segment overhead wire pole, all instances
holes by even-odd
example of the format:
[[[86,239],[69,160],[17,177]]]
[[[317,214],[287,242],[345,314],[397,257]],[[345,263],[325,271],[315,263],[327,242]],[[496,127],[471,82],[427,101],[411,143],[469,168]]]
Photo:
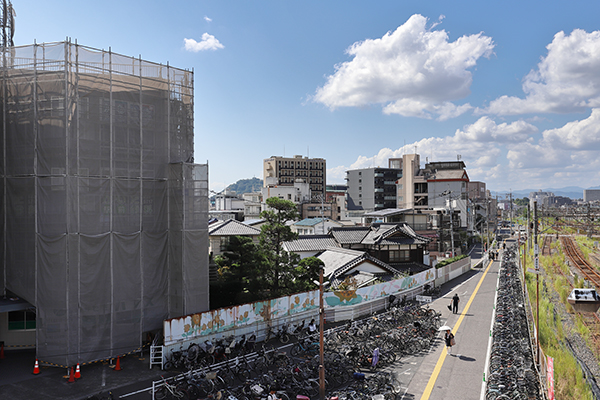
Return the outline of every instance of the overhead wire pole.
[[[539,260],[538,231],[537,208],[537,201],[534,201],[534,241],[534,263],[536,274],[536,321],[536,359],[539,366],[540,360],[539,337],[539,313],[540,315],[539,306]]]

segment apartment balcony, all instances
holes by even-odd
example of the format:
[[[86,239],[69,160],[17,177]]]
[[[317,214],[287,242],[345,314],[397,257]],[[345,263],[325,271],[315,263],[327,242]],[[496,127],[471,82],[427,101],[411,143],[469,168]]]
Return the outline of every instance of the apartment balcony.
[[[374,177],[377,178],[382,178],[384,177],[384,173],[374,173]]]
[[[377,193],[383,193],[384,191],[384,189],[382,188],[378,188],[374,189],[374,192]]]

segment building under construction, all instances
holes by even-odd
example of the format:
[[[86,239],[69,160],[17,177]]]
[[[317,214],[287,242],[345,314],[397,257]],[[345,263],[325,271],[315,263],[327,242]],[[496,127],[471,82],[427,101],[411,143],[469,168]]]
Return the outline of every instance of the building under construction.
[[[208,165],[193,164],[193,72],[66,42],[2,48],[1,172],[0,215],[1,270],[0,283],[5,298],[0,306],[0,341],[14,345],[34,331],[38,358],[42,361],[67,365],[119,356],[139,347],[149,331],[160,330],[164,319],[208,310]],[[15,328],[14,309],[28,307],[35,312],[35,320],[23,325],[25,332]],[[10,297],[27,300],[19,307],[10,302]]]

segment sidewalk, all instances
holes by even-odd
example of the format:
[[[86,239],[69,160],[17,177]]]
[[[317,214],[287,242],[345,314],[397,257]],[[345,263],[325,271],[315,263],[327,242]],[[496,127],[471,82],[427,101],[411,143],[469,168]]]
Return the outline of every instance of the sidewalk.
[[[481,250],[476,254],[471,254],[473,267],[482,259],[482,266],[444,285],[442,289],[443,296],[432,302],[430,306],[441,313],[445,324],[453,328],[457,344],[452,350],[452,355],[448,355],[442,340],[425,355],[421,363],[408,380],[402,382],[406,392],[399,399],[480,400],[485,369],[500,261],[488,262],[487,257],[481,258]],[[447,307],[451,298],[456,292],[460,296],[459,313],[454,315]]]
[[[140,389],[148,388],[148,381],[159,380],[161,375],[170,376],[168,372],[162,371],[157,367],[149,369],[149,354],[146,348],[141,358],[139,354],[129,355],[120,359],[121,371],[117,371],[107,362],[87,365],[80,367],[82,377],[69,384],[67,372],[65,368],[41,366],[39,375],[33,375],[35,360],[35,349],[26,350],[11,350],[5,351],[5,358],[0,360],[0,399],[28,400],[32,399],[41,400],[59,399],[70,400],[86,399],[101,392],[106,395],[110,389],[115,396],[130,393]],[[144,394],[144,398],[150,398],[148,394]]]

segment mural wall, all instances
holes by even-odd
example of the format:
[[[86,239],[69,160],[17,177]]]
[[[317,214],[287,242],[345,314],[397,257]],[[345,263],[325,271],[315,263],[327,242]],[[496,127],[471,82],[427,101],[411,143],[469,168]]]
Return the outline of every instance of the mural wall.
[[[164,321],[164,331],[165,345],[170,345],[177,342],[196,339],[205,336],[253,325],[264,325],[269,326],[275,320],[318,309],[319,305],[319,290],[300,293],[267,301],[241,305],[233,307],[218,309]],[[415,275],[354,290],[335,291],[324,293],[324,308],[353,306],[412,289],[432,281],[436,278],[436,270],[433,268]]]

